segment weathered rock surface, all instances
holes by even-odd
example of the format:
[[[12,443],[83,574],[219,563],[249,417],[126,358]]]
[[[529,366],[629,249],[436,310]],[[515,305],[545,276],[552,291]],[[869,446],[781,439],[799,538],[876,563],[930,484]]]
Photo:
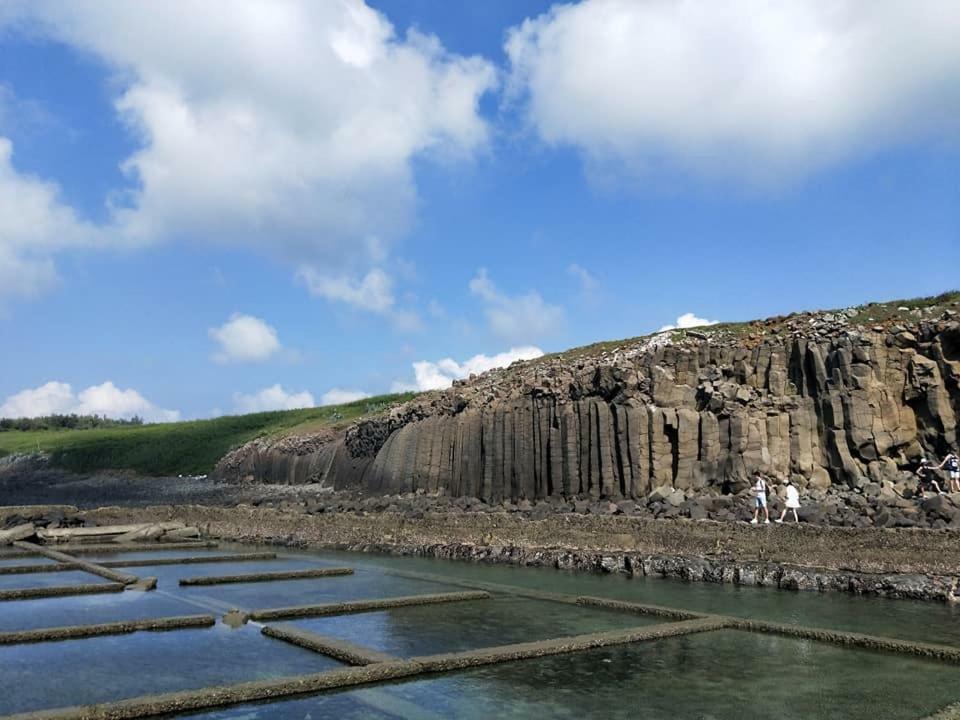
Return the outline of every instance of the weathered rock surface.
[[[958,445],[957,415],[960,408],[960,330],[953,296],[941,304],[910,311],[908,317],[873,321],[869,306],[833,313],[808,313],[730,328],[664,333],[608,350],[541,358],[456,383],[450,390],[422,395],[380,417],[364,420],[340,432],[273,443],[257,441],[229,454],[217,467],[218,478],[298,483],[313,482],[334,489],[379,494],[418,492],[479,498],[487,504],[577,497],[588,501],[652,500],[679,509],[692,496],[742,491],[755,468],[777,478],[791,477],[805,494],[820,498],[832,487],[884,493],[885,506],[909,495],[912,471],[921,455],[941,455]],[[904,525],[902,513],[892,513],[882,522]],[[953,506],[941,519],[945,524],[954,521]]]

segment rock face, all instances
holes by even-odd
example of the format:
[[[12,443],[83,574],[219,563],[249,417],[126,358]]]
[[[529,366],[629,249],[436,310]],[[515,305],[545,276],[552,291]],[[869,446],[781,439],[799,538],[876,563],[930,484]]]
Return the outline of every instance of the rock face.
[[[791,477],[801,488],[820,491],[837,484],[852,488],[904,486],[906,474],[923,454],[941,456],[958,445],[957,415],[960,410],[960,331],[954,298],[913,313],[873,324],[869,308],[777,318],[744,326],[663,333],[607,350],[540,358],[459,382],[449,390],[421,396],[384,416],[362,421],[291,452],[275,446],[245,446],[223,461],[217,472],[223,478],[289,482],[322,482],[335,489],[353,489],[376,494],[423,492],[476,497],[488,502],[531,500],[563,496],[613,500],[646,498],[658,488],[699,492],[742,490],[755,468],[779,478]]]

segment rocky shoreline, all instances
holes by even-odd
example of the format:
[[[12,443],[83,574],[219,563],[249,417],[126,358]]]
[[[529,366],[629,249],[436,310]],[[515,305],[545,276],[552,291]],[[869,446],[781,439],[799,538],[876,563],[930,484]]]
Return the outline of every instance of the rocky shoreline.
[[[191,505],[142,508],[103,508],[83,513],[87,521],[101,523],[178,520],[200,527],[207,538],[301,548],[334,549],[533,567],[669,578],[691,582],[729,583],[744,586],[767,586],[796,591],[834,591],[941,602],[960,602],[960,549],[952,532],[909,529],[781,527],[753,527],[742,524],[570,515],[531,520],[504,513],[427,514],[415,519],[396,513],[312,515],[302,510],[293,515],[288,508],[241,506],[230,508]]]

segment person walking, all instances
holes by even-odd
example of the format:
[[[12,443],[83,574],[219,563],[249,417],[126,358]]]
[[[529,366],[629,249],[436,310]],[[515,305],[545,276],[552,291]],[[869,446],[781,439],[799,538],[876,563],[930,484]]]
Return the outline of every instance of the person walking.
[[[800,506],[798,489],[793,484],[789,477],[787,480],[785,509],[784,507],[780,517],[774,522],[783,523],[788,510],[792,510],[796,523],[800,523],[797,512]]]
[[[939,470],[945,467],[948,473],[950,483],[949,487],[951,492],[960,492],[960,459],[956,454],[951,451],[946,456],[939,466],[935,468]]]
[[[923,499],[923,494],[927,488],[929,488],[941,495],[945,494],[935,479],[936,468],[928,458],[922,458],[920,465],[916,471],[918,482],[916,493],[917,497]]]
[[[759,470],[754,473],[754,483],[752,487],[752,491],[755,499],[755,509],[753,518],[749,523],[755,525],[759,523],[759,513],[762,508],[765,519],[763,524],[770,524],[768,505],[767,507],[768,483]]]

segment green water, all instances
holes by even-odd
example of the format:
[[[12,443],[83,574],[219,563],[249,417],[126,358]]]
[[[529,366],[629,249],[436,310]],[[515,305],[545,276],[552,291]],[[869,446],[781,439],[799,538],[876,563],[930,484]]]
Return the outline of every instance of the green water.
[[[960,669],[927,662],[777,637],[723,631],[665,639],[660,641],[487,667],[433,678],[326,694],[300,700],[238,707],[192,716],[209,719],[252,719],[301,720],[309,718],[429,720],[435,718],[487,719],[492,718],[622,719],[787,720],[865,720],[918,718],[954,700],[959,693]]]
[[[420,558],[374,556],[352,553],[325,553],[326,558],[353,566],[425,573],[461,580],[504,584],[535,590],[578,595],[591,595],[637,602],[665,605],[694,611],[729,615],[960,646],[960,606],[908,600],[898,600],[833,592],[822,593],[786,591],[771,587],[760,588],[706,583],[689,583],[667,579],[569,572],[550,569],[487,565]]]
[[[198,716],[213,718],[577,718],[872,718],[918,718],[960,698],[960,668],[952,665],[801,640],[729,631],[718,631],[582,653],[505,664],[286,701],[238,707]],[[960,612],[945,605],[850,596],[837,593],[802,593],[562,571],[344,553],[278,551],[278,560],[151,567],[150,559],[201,554],[181,551],[137,554],[144,564],[124,571],[160,579],[158,591],[0,602],[0,631],[203,613],[219,616],[229,608],[252,609],[463,590],[459,582],[497,583],[525,589],[616,598],[696,610],[960,645]],[[147,694],[321,671],[340,666],[328,658],[261,635],[257,623],[235,630],[220,624],[213,628],[0,647],[0,714],[127,698]],[[296,626],[402,657],[471,649],[637,626],[667,620],[516,596],[506,588],[488,599],[292,621]],[[352,576],[180,588],[179,578],[288,570],[330,565],[355,567]],[[66,584],[76,573],[70,572],[0,577],[0,588]],[[248,551],[250,547],[226,545],[207,554]],[[430,573],[429,580],[403,573]],[[101,580],[82,573],[86,583]]]
[[[388,611],[345,616],[298,620],[292,624],[304,629],[370,647],[403,659],[412,656],[477,649],[494,644],[506,644],[542,640],[564,636],[623,629],[651,624],[657,620],[626,613],[583,608],[557,603],[512,597],[495,597],[487,600],[393,609]],[[495,637],[490,631],[496,627]]]

